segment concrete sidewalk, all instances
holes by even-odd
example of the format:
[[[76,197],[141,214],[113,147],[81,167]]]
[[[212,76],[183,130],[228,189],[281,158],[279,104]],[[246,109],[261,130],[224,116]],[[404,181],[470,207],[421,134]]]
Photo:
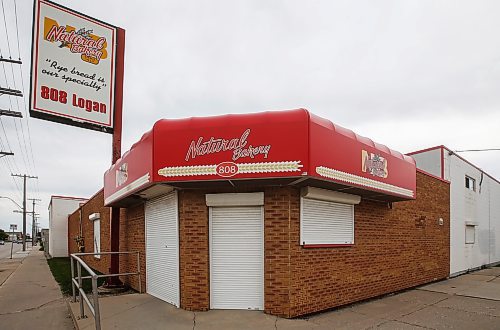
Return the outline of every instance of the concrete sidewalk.
[[[0,323],[2,328],[9,329],[28,329],[32,328],[43,329],[75,329],[68,311],[66,302],[61,293],[59,286],[54,279],[46,261],[43,251],[30,250],[30,251],[17,253],[15,258],[0,260]]]
[[[330,311],[305,318],[288,320],[272,316],[256,311],[243,311],[213,310],[206,312],[191,312],[176,308],[158,299],[146,294],[133,294],[100,298],[102,329],[210,329],[267,329],[271,330],[282,329],[428,329],[500,329],[500,267],[495,267],[424,286],[419,288]],[[92,316],[86,312],[89,318],[79,319],[79,303],[69,303],[78,329],[94,329],[94,322]]]

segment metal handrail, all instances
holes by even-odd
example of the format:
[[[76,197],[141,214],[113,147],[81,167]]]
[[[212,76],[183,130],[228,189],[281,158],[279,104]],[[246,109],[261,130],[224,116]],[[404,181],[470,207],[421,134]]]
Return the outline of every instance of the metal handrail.
[[[97,286],[97,279],[103,277],[127,276],[130,275],[138,275],[139,288],[139,292],[142,293],[142,285],[140,267],[140,252],[101,252],[99,253],[75,253],[70,255],[71,270],[72,294],[72,302],[76,302],[76,289],[78,289],[78,294],[80,306],[80,318],[85,318],[87,317],[84,312],[84,300],[87,304],[88,308],[94,317],[96,330],[101,330],[100,313]],[[80,257],[90,255],[96,256],[97,255],[111,255],[114,254],[137,254],[137,272],[133,273],[132,272],[126,273],[97,275]],[[89,299],[83,289],[82,282],[85,279],[92,279],[92,303]],[[82,276],[82,266],[89,274],[89,276]],[[74,261],[76,261],[77,267],[77,276],[75,276],[75,272]]]

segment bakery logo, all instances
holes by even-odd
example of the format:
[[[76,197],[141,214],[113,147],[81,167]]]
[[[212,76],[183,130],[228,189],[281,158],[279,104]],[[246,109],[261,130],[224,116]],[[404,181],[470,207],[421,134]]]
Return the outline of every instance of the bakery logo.
[[[80,54],[83,61],[97,65],[101,59],[107,58],[107,53],[106,49],[107,43],[106,38],[97,36],[93,34],[93,30],[83,27],[77,31],[76,28],[68,25],[60,26],[56,20],[46,17],[44,19],[44,39],[52,43],[59,42],[58,48],[69,48],[70,52]]]
[[[203,137],[200,137],[196,140],[191,141],[186,155],[184,160],[194,159],[199,156],[217,153],[227,151],[232,151],[232,160],[235,161],[241,158],[249,158],[253,159],[259,155],[263,155],[266,160],[271,149],[271,145],[262,145],[254,146],[247,141],[251,131],[250,129],[246,129],[239,138],[227,139],[211,137],[205,141]]]
[[[116,171],[116,187],[118,187],[125,183],[127,181],[128,177],[128,163],[124,163],[120,165],[120,166]]]
[[[362,171],[366,173],[370,173],[371,175],[383,178],[387,178],[388,176],[387,164],[387,160],[383,157],[378,154],[370,153],[362,149]]]

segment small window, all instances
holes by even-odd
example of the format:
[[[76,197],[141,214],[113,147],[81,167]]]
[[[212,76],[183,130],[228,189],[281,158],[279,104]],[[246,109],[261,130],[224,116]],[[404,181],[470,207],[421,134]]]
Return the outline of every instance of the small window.
[[[475,226],[473,225],[466,225],[465,228],[465,243],[468,244],[474,244],[475,242]]]
[[[307,198],[301,198],[301,221],[300,244],[304,246],[325,245],[350,245],[354,244],[354,206],[351,204],[346,204]]]
[[[94,241],[94,245],[93,243],[94,249],[94,253],[99,253],[101,252],[100,245],[100,219],[97,219],[93,221],[94,235],[93,239]],[[100,259],[100,255],[94,255],[94,257]]]
[[[470,190],[472,191],[476,191],[476,184],[475,179],[472,178],[468,176],[465,176],[465,187]]]

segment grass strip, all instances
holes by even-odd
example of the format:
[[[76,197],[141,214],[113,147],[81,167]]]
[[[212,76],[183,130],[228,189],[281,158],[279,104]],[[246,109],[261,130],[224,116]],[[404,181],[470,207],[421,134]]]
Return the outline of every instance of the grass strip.
[[[64,295],[72,295],[71,280],[71,266],[69,257],[58,257],[56,258],[47,259],[48,264],[51,271],[56,281],[60,286],[61,290]],[[83,288],[86,293],[90,293],[92,290],[92,283],[91,279],[83,279]],[[106,278],[98,278],[98,286],[102,285]],[[89,276],[88,272],[82,268],[82,276]],[[76,271],[76,263],[75,265],[75,273]],[[101,273],[94,271],[100,275]]]

